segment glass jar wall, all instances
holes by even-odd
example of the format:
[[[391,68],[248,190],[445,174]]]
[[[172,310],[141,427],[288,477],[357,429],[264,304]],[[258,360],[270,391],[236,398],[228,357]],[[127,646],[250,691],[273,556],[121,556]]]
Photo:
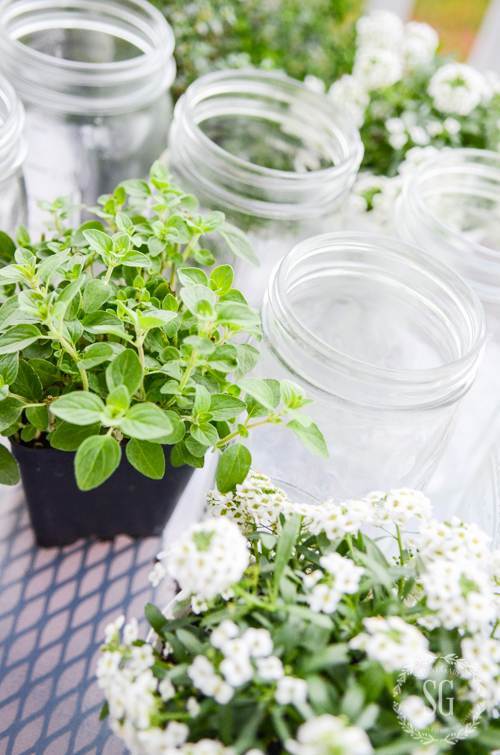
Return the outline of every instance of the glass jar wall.
[[[75,203],[93,204],[99,195],[110,190],[121,180],[146,174],[151,164],[165,148],[170,117],[169,87],[176,73],[173,58],[173,33],[162,15],[145,0],[4,0],[0,1],[0,68],[11,80],[26,108],[26,135],[28,146],[26,173],[32,224],[38,226],[41,218],[37,203],[40,199],[51,200],[60,195],[69,195]]]
[[[245,291],[254,305],[260,303],[274,265],[299,239],[335,227],[336,215],[354,180],[362,158],[362,147],[357,130],[343,121],[328,98],[311,91],[301,83],[283,75],[249,69],[236,71],[224,71],[204,76],[191,85],[176,105],[169,143],[169,161],[174,174],[184,187],[196,193],[206,207],[223,211],[229,220],[248,233],[259,260],[259,267],[254,269],[246,265],[242,279]]]
[[[397,222],[402,237],[424,246],[436,259],[444,261],[458,271],[476,291],[485,308],[488,337],[485,353],[475,386],[462,407],[456,431],[438,472],[435,487],[444,502],[459,506],[472,495],[477,503],[486,500],[481,492],[489,483],[481,478],[486,472],[492,479],[497,476],[486,471],[497,467],[488,457],[498,457],[500,450],[500,394],[498,377],[500,373],[500,154],[493,152],[469,149],[442,150],[406,177],[398,207]],[[500,505],[500,487],[496,505]]]
[[[24,112],[23,107],[11,85],[4,77],[0,76],[0,230],[11,234],[19,224],[26,224],[27,214],[25,188],[23,174],[23,164],[26,150],[23,136],[24,118]]]
[[[360,233],[332,233],[302,241],[282,261],[274,273],[263,304],[264,352],[258,371],[263,375],[290,379],[302,387],[314,402],[307,408],[326,436],[331,458],[324,460],[307,454],[293,437],[284,437],[278,428],[257,429],[251,441],[254,466],[297,485],[306,483],[314,496],[351,497],[375,488],[386,489],[401,486],[424,487],[445,446],[457,406],[473,382],[484,340],[484,316],[478,297],[458,275],[414,247],[392,239]]]

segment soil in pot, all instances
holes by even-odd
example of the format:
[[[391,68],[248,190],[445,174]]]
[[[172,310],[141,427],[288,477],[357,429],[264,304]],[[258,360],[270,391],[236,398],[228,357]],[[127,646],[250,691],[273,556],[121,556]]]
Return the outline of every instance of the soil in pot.
[[[48,448],[38,448],[12,443],[12,452],[18,461],[32,525],[38,545],[47,547],[67,545],[81,538],[94,537],[101,539],[111,539],[117,535],[124,534],[136,538],[160,535],[195,469],[188,466],[173,468],[168,461],[170,449],[167,445],[163,448],[166,458],[166,471],[163,480],[155,480],[145,477],[134,469],[123,454],[119,467],[109,479],[99,487],[85,493],[77,488],[74,475],[74,453]]]

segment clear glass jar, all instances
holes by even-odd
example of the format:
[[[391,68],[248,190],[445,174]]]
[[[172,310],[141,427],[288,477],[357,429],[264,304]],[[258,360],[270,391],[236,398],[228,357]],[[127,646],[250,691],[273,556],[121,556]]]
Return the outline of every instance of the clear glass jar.
[[[144,0],[0,0],[0,69],[12,82],[25,106],[28,149],[26,176],[32,225],[39,226],[41,215],[37,203],[40,199],[51,200],[60,195],[68,195],[77,203],[93,204],[99,195],[109,191],[121,180],[146,174],[151,164],[162,152],[166,145],[171,109],[168,91],[175,74],[175,65],[172,57],[174,42],[172,30],[159,12]]]
[[[284,436],[280,428],[267,427],[255,431],[251,444],[255,468],[302,487],[306,484],[312,495],[344,498],[375,490],[403,486],[424,487],[443,451],[457,406],[473,382],[484,341],[484,316],[478,297],[456,273],[425,255],[421,250],[394,239],[362,233],[346,232],[319,235],[298,244],[282,261],[273,274],[263,305],[264,352],[258,368],[259,374],[290,379],[302,387],[314,402],[306,408],[325,434],[330,452],[328,461],[311,456],[290,433]]]
[[[24,118],[24,109],[12,86],[4,77],[0,75],[0,230],[12,234],[18,225],[27,223],[27,216],[26,197],[23,173],[23,166],[26,150],[23,136]]]
[[[245,290],[253,304],[260,303],[274,265],[300,240],[320,231],[335,228],[336,216],[354,181],[362,158],[363,150],[358,131],[342,119],[329,99],[310,90],[302,83],[279,74],[249,69],[223,71],[203,76],[191,85],[176,105],[169,143],[169,161],[174,174],[184,187],[196,193],[206,207],[223,211],[231,222],[248,232],[259,260],[259,267],[252,269],[246,264],[244,271]]]
[[[437,259],[444,261],[460,273],[476,291],[485,308],[488,339],[477,381],[462,408],[456,430],[438,473],[439,481],[435,484],[445,504],[447,500],[462,508],[468,501],[486,501],[482,491],[491,484],[481,478],[485,473],[496,479],[494,459],[500,455],[500,395],[499,384],[500,364],[500,154],[491,151],[468,149],[444,150],[422,164],[405,178],[396,216],[399,231],[403,238],[419,244]],[[495,505],[500,506],[500,486]],[[491,507],[491,495],[487,504]]]

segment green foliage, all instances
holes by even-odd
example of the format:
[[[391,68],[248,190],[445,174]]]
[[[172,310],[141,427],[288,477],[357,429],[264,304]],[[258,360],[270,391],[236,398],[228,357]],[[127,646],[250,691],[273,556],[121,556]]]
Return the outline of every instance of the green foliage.
[[[188,4],[180,0],[153,0],[154,4],[162,11],[173,27],[176,39],[176,57],[178,73],[174,91],[176,96],[180,95],[192,81],[201,75],[213,70],[252,65],[283,70],[295,78],[302,79],[309,74],[317,76],[330,83],[347,70],[353,59],[354,22],[362,8],[361,0],[279,0],[269,3],[258,0],[246,0],[244,4],[236,0],[196,0]]]
[[[222,490],[228,491],[245,478],[251,463],[250,451],[237,440],[246,438],[251,428],[268,423],[299,424],[309,428],[305,443],[313,448],[311,422],[299,410],[308,403],[298,390],[274,380],[244,380],[243,376],[255,367],[259,351],[245,340],[260,338],[260,317],[233,286],[233,269],[226,263],[206,270],[198,261],[207,239],[216,235],[229,252],[248,260],[253,256],[246,236],[226,223],[223,213],[200,214],[195,198],[174,185],[162,165],[154,164],[148,180],[125,181],[92,210],[97,218],[76,228],[66,226],[70,206],[62,199],[48,205],[53,231],[35,242],[23,228],[17,235],[17,245],[4,234],[0,238],[0,432],[16,442],[77,452],[75,462],[76,481],[82,490],[90,490],[105,481],[118,467],[123,449],[131,466],[154,480],[165,475],[165,446],[171,446],[171,464],[202,467],[208,450],[222,451],[218,478]],[[4,481],[15,480],[13,460],[0,451]]]

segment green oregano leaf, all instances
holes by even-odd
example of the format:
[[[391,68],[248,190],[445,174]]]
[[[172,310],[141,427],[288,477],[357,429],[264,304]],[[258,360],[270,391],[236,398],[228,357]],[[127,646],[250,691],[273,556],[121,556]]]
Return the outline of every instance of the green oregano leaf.
[[[112,475],[120,463],[121,450],[117,440],[108,435],[96,435],[85,439],[79,447],[75,457],[75,472],[77,484],[80,490],[87,491],[99,486]]]

